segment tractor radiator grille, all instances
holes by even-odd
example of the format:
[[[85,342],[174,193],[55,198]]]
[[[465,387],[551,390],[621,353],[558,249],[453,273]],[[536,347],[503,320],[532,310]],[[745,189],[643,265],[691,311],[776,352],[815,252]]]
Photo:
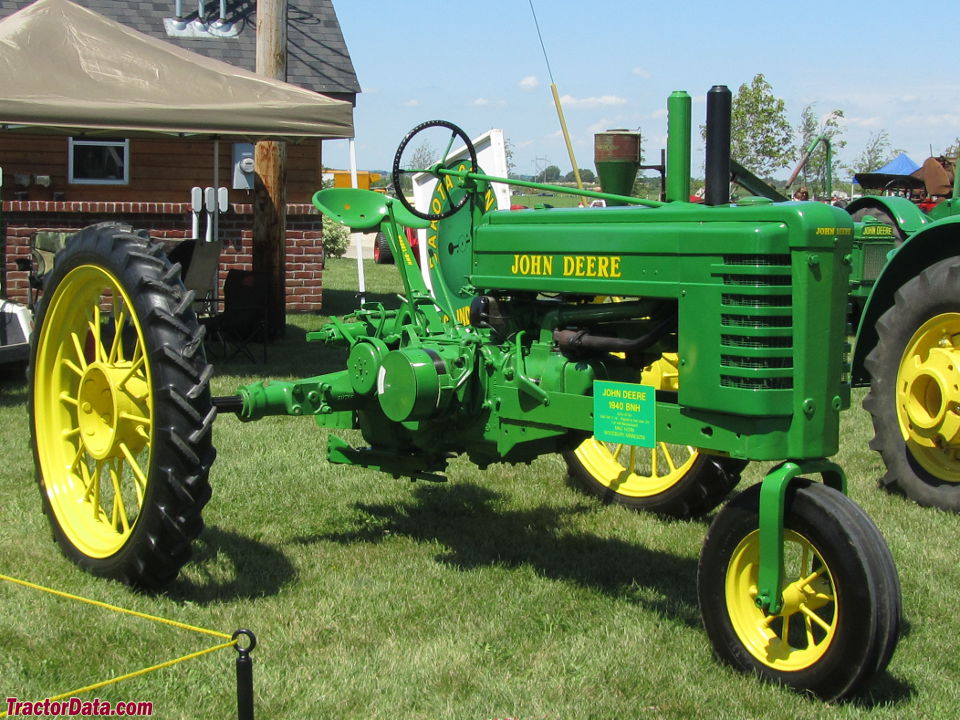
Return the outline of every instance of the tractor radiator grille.
[[[774,255],[738,254],[736,255],[727,255],[723,256],[723,261],[726,266],[750,266],[755,267],[776,266],[790,267],[790,255]]]
[[[724,347],[733,348],[792,348],[793,344],[792,337],[777,337],[761,338],[739,335],[723,334],[721,337],[721,343]]]
[[[781,288],[790,285],[791,281],[789,276],[772,276],[766,277],[753,275],[737,274],[724,274],[723,279],[724,285],[759,287],[776,286]]]
[[[890,245],[865,244],[863,248],[863,281],[872,281],[876,280],[887,261],[887,254],[890,249]]]
[[[723,265],[718,268],[724,290],[721,296],[721,325],[725,332],[721,334],[719,377],[721,387],[753,390],[780,390],[793,388],[793,318],[791,260],[789,255],[744,255],[724,255]]]

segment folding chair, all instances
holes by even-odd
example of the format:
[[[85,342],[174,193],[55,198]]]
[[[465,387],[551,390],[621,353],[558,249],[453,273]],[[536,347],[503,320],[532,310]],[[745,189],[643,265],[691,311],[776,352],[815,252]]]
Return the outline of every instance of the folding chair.
[[[216,314],[214,305],[216,301],[215,280],[223,245],[221,241],[209,241],[190,239],[179,242],[168,254],[171,261],[180,263],[182,267],[181,276],[186,289],[195,291],[194,309],[198,316]]]
[[[249,346],[256,341],[263,344],[263,363],[267,361],[267,342],[270,335],[269,318],[269,307],[272,285],[272,279],[269,273],[233,269],[228,271],[223,290],[223,310],[211,317],[201,318],[201,323],[206,327],[208,340],[219,340],[224,361],[229,361],[241,352],[253,362],[257,362]]]

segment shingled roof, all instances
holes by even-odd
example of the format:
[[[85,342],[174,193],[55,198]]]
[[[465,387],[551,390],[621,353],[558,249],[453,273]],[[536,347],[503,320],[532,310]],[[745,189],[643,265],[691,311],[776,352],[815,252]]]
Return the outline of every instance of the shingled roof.
[[[288,5],[288,44],[287,81],[313,91],[353,102],[360,89],[344,38],[331,0],[291,0]],[[175,0],[73,0],[79,4],[146,34],[165,40],[192,51],[254,72],[256,61],[256,0],[226,0],[226,20],[236,28],[235,37],[171,37],[166,30],[164,21],[175,17]],[[31,0],[0,0],[0,17],[4,17],[30,4]],[[198,3],[194,0],[183,0],[184,19],[189,22],[197,19]],[[219,0],[206,0],[207,21],[214,21],[219,13]]]

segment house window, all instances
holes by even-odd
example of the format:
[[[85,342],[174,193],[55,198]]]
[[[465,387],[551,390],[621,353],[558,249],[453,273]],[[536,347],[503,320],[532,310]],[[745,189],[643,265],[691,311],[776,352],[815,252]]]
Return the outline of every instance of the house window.
[[[112,185],[129,184],[129,140],[123,139],[83,140],[69,138],[69,184],[99,184]]]

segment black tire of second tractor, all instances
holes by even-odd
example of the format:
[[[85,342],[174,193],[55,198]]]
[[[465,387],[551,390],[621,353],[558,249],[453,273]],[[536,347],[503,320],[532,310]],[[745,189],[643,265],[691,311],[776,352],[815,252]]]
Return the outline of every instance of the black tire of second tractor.
[[[906,283],[896,292],[894,305],[882,315],[877,323],[878,343],[866,358],[865,366],[871,377],[870,389],[862,404],[872,417],[875,434],[869,446],[881,455],[886,469],[878,484],[885,490],[903,495],[923,506],[933,507],[960,513],[960,483],[937,477],[918,462],[902,435],[896,407],[896,391],[900,366],[906,347],[920,327],[931,318],[944,313],[960,313],[960,260],[949,258],[932,265]]]

